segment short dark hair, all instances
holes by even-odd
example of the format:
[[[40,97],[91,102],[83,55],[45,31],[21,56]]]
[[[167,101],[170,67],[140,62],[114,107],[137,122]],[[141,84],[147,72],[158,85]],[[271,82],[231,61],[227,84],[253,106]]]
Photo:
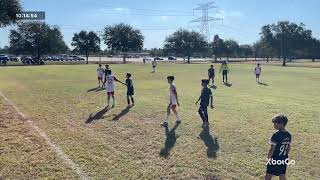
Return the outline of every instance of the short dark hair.
[[[260,63],[256,64],[259,66],[260,66]]]
[[[168,81],[169,80],[173,80],[172,81],[175,79],[174,76],[167,76]]]
[[[100,63],[99,66],[102,66]]]
[[[106,74],[111,74],[112,72],[112,71],[108,69],[106,72],[108,73]]]
[[[129,73],[125,74],[129,77],[131,77],[131,73]]]
[[[202,79],[201,82],[207,85],[209,84],[209,80],[207,79]]]
[[[213,65],[210,65],[210,67],[213,67]]]
[[[272,122],[275,123],[283,124],[285,127],[288,121],[288,119],[285,115],[281,114],[283,115],[277,115],[272,118]]]

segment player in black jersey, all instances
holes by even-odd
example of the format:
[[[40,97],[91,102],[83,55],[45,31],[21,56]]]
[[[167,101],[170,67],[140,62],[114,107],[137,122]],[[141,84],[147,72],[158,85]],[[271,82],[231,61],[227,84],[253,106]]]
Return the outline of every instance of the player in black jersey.
[[[210,84],[210,79],[212,82],[212,87],[214,85],[215,71],[214,67],[212,66],[214,65],[210,65],[210,69],[208,69],[208,79]]]
[[[291,136],[291,134],[287,131],[286,131],[285,127],[288,121],[287,117],[284,115],[276,115],[272,120],[275,129],[279,131],[273,134],[269,142],[271,146],[268,155],[267,169],[266,171],[265,180],[270,180],[274,176],[279,176],[279,180],[286,180],[286,171],[287,165],[289,161],[288,155],[290,150]]]
[[[125,83],[127,87],[127,99],[128,107],[130,107],[134,106],[134,97],[133,99],[134,91],[133,82],[131,78],[131,73],[127,73],[126,76],[127,79],[126,79]],[[130,105],[130,100],[131,98],[132,105]]]

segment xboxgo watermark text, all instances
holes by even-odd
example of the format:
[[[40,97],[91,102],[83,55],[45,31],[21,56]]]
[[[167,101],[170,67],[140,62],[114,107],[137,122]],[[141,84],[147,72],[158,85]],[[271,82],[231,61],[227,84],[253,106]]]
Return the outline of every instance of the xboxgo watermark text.
[[[295,165],[295,160],[293,160],[288,158],[283,160],[276,160],[272,158],[268,159],[267,160],[266,166],[267,165]]]

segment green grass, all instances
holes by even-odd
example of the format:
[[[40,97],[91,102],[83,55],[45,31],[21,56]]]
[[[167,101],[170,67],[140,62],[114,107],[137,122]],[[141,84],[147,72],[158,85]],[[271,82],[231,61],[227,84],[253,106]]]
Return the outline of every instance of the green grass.
[[[269,147],[268,141],[274,131],[271,121],[272,116],[278,113],[285,113],[289,118],[287,129],[291,132],[293,139],[290,157],[295,160],[296,164],[288,168],[288,179],[320,179],[320,145],[318,141],[320,137],[320,98],[319,94],[320,84],[320,72],[318,68],[263,66],[262,80],[268,86],[256,84],[253,72],[254,65],[242,64],[231,64],[230,87],[224,86],[221,81],[221,76],[216,77],[217,90],[213,90],[216,109],[209,110],[210,132],[203,131],[195,103],[201,92],[200,79],[206,78],[208,65],[196,64],[191,65],[160,63],[156,74],[150,73],[151,69],[150,65],[135,64],[121,65],[110,65],[116,76],[123,81],[126,72],[132,72],[135,89],[136,106],[127,111],[126,106],[126,88],[120,84],[116,84],[116,92],[117,106],[89,124],[85,123],[91,114],[94,115],[106,106],[106,91],[88,91],[96,86],[96,65],[62,66],[0,67],[0,90],[20,108],[24,113],[28,114],[39,127],[44,130],[53,141],[62,148],[64,152],[90,176],[96,179],[158,179],[162,178],[179,179],[211,178],[222,179],[256,179],[264,176],[267,152]],[[174,75],[181,105],[178,109],[183,123],[167,137],[164,130],[159,124],[164,120],[168,97],[167,75]],[[2,170],[6,166],[10,166],[18,162],[0,160],[0,177],[17,178],[15,174]],[[59,164],[58,178],[74,177],[72,172],[67,171],[63,164]],[[34,176],[42,178],[54,176],[47,172]],[[19,164],[27,169],[31,166],[28,160]],[[4,119],[2,123],[10,125],[10,119]],[[49,148],[46,154],[55,157]],[[168,152],[167,156],[162,156],[163,149]],[[52,165],[47,162],[42,162],[45,167]],[[0,154],[5,145],[2,140]],[[112,120],[116,117],[120,118],[116,121]]]

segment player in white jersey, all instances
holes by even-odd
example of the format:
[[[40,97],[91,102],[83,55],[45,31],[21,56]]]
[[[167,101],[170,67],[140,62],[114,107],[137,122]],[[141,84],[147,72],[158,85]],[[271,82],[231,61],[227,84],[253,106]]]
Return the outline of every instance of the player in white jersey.
[[[168,82],[170,85],[170,90],[169,88],[170,93],[169,98],[169,104],[167,108],[167,115],[164,123],[160,124],[163,126],[167,128],[169,123],[168,122],[170,117],[171,111],[172,110],[176,117],[176,123],[177,125],[181,123],[178,113],[176,109],[177,104],[179,106],[180,106],[178,98],[178,93],[177,95],[176,87],[173,82],[174,80],[174,76],[168,76],[167,78]]]
[[[152,65],[153,71],[151,72],[155,73],[155,70],[157,66],[157,63],[155,59],[152,61]]]
[[[108,105],[107,105],[109,108],[110,100],[110,96],[111,96],[113,100],[113,104],[112,107],[116,106],[115,105],[115,104],[114,89],[115,91],[114,81],[119,82],[125,85],[127,85],[120,81],[114,76],[112,74],[111,70],[107,70],[106,73],[107,77],[106,75],[104,84],[106,84],[106,89],[107,93]]]
[[[98,85],[99,88],[102,83],[103,86],[103,81],[104,69],[103,69],[101,64],[99,64],[99,66],[97,70],[98,82],[99,87]]]
[[[260,79],[258,78],[260,78],[261,70],[260,63],[258,63],[257,66],[256,66],[254,71],[256,76],[256,82],[260,83]]]

